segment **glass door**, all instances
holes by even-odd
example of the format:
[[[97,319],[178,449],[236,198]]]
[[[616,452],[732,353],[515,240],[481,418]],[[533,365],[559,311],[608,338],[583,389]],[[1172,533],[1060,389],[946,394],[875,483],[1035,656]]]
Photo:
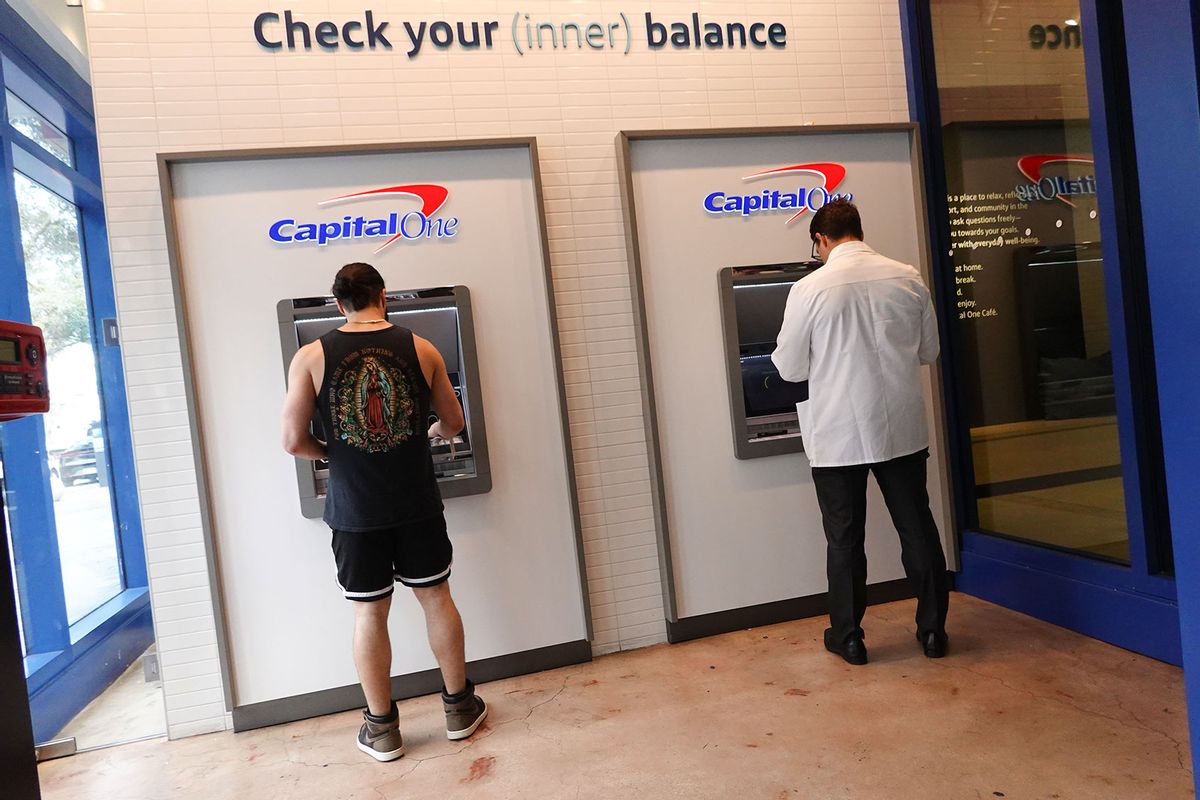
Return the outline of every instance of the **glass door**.
[[[107,463],[106,428],[97,379],[98,364],[91,332],[78,207],[20,172],[14,179],[32,323],[42,329],[47,351],[47,372],[52,391],[50,412],[42,418],[46,443],[42,468],[49,477],[68,627],[74,625],[125,590],[117,544],[114,501]]]
[[[1086,121],[1053,119],[1030,121],[951,121],[944,127],[955,289],[956,326],[964,362],[959,381],[965,394],[979,530],[1128,565],[1129,547],[1105,281],[1092,154]]]
[[[1115,228],[1113,216],[1120,202],[1109,175],[1132,165],[1113,164],[1107,133],[1120,87],[1095,85],[1121,51],[1093,52],[1101,32],[1087,29],[1084,18],[1095,20],[1095,5],[1084,0],[913,0],[906,4],[927,72],[913,77],[922,87],[936,191],[945,193],[933,204],[941,241],[939,273],[942,320],[948,344],[944,360],[956,412],[957,489],[962,549],[959,589],[1160,658],[1176,661],[1180,656],[1169,547],[1142,491],[1158,443],[1141,434],[1137,411],[1152,408],[1153,387],[1133,385],[1129,374],[1140,331],[1126,331],[1126,312],[1136,301],[1134,269],[1122,255],[1129,235]]]

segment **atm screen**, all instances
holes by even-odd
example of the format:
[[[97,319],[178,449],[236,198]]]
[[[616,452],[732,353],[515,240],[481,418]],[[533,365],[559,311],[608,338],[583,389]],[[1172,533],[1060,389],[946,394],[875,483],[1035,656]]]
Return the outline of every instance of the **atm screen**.
[[[797,403],[807,400],[807,383],[789,383],[782,379],[770,358],[781,326],[787,299],[795,280],[778,280],[760,283],[738,283],[735,278],[733,293],[736,310],[738,339],[747,417],[751,418],[793,412]]]
[[[797,404],[808,399],[808,382],[792,383],[783,380],[771,360],[769,354],[742,356],[741,361],[746,411],[747,418],[761,417],[795,412]]]
[[[789,294],[796,281],[811,273],[815,267],[810,264],[786,264],[723,269],[719,275],[728,372],[731,392],[730,397],[736,456],[741,459],[801,451],[796,405],[808,399],[808,382],[794,383],[783,380],[771,360],[781,326]]]
[[[454,307],[413,310],[388,310],[387,318],[395,325],[407,328],[434,344],[446,361],[448,372],[457,372],[459,353],[458,314]],[[296,327],[299,346],[304,346],[316,340],[325,334],[345,324],[345,318],[339,314],[335,316],[326,316],[296,320]]]
[[[781,325],[788,296],[795,280],[787,280],[758,283],[739,283],[735,278],[734,289],[739,343],[744,347],[768,346],[773,350]]]

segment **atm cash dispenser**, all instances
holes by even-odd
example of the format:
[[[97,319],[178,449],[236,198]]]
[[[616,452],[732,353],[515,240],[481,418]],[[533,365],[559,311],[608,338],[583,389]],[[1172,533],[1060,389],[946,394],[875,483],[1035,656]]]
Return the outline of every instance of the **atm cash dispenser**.
[[[819,262],[724,268],[718,276],[735,457],[740,460],[804,451],[795,406],[808,398],[808,382],[790,383],[781,378],[771,359],[781,325],[788,295],[794,284],[820,266]]]
[[[464,286],[387,292],[387,317],[393,324],[407,328],[435,345],[444,358],[449,379],[463,407],[465,422],[464,430],[450,443],[439,439],[432,442],[433,459],[442,497],[447,498],[486,493],[491,487],[482,401],[469,290]],[[283,299],[277,308],[285,372],[297,350],[345,323],[333,297]],[[328,477],[328,462],[296,458],[296,469],[303,517],[316,519],[322,517]],[[326,440],[319,417],[314,414],[313,433],[319,439]]]

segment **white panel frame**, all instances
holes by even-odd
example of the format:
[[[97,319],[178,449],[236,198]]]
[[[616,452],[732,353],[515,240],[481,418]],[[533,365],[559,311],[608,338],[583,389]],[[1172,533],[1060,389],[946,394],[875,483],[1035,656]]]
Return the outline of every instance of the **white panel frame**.
[[[214,513],[213,480],[198,387],[197,350],[189,313],[180,217],[177,208],[177,171],[193,165],[327,157],[404,155],[409,154],[525,150],[537,218],[528,221],[533,227],[541,267],[544,309],[537,313],[546,315],[556,391],[553,405],[558,413],[555,438],[561,436],[563,476],[578,580],[578,638],[549,644],[541,651],[488,654],[481,670],[491,677],[543,669],[590,658],[592,623],[586,595],[587,580],[573,454],[567,420],[565,385],[551,281],[549,250],[536,140],[532,136],[459,141],[345,146],[251,149],[159,154],[159,175],[187,403],[198,482],[202,528],[208,560],[209,583],[217,623],[216,638],[227,712],[232,712],[234,728],[253,727],[347,708],[361,703],[356,686],[321,687],[302,695],[247,702],[238,690],[238,665],[229,623],[229,602],[223,577],[231,565],[223,565]],[[400,678],[398,692],[415,694],[428,691],[429,670]],[[280,513],[293,513],[300,520],[299,508],[287,507]],[[322,553],[332,571],[332,554]],[[312,293],[300,288],[291,293],[298,296]],[[420,637],[416,631],[407,631],[409,639]],[[238,725],[239,711],[248,722]],[[292,290],[280,286],[280,297]],[[508,575],[509,580],[519,579],[520,575]],[[414,287],[388,286],[394,290]],[[504,467],[493,462],[493,470]],[[540,298],[523,298],[533,303]]]
[[[809,489],[808,508],[796,520],[806,528],[809,562],[796,561],[801,547],[794,530],[792,543],[781,541],[775,555],[795,572],[808,571],[787,591],[776,574],[774,589],[762,586],[763,574],[722,572],[720,563],[704,567],[716,573],[707,586],[720,597],[703,599],[694,575],[687,577],[696,554],[676,528],[673,504],[691,502],[701,494],[710,499],[712,487],[692,488],[687,495],[670,485],[671,443],[664,442],[659,394],[655,387],[655,324],[653,289],[647,286],[657,276],[646,255],[649,236],[673,236],[680,242],[679,231],[648,234],[640,199],[636,150],[640,142],[684,147],[688,142],[822,136],[873,136],[893,134],[904,138],[912,177],[910,199],[913,261],[931,286],[929,238],[922,211],[925,207],[919,139],[915,123],[621,132],[617,137],[631,282],[633,290],[640,366],[645,377],[642,394],[664,594],[668,613],[668,634],[671,642],[821,612],[825,604],[824,542],[818,509]],[[952,515],[950,487],[944,465],[948,464],[940,362],[926,372],[925,389],[932,458],[929,463],[931,504],[939,526],[950,567],[957,570],[957,537]],[[868,531],[868,554],[871,558],[872,584],[902,579],[898,543],[875,490],[871,490]],[[712,333],[713,341],[721,341],[715,274],[721,267],[754,265],[756,257],[764,263],[803,259],[809,253],[806,235],[795,252],[747,254],[743,261],[714,265],[713,273],[692,276],[711,297],[716,324]],[[772,465],[793,471],[808,460],[801,452],[738,463],[739,472],[763,472]],[[735,460],[728,435],[729,421],[722,417],[719,429],[696,432],[730,448],[729,461]],[[753,586],[759,598],[744,604],[729,599],[739,593],[728,589],[735,582]],[[883,600],[905,590],[897,583],[878,596]],[[794,494],[805,492],[799,472],[795,474]],[[723,383],[725,364],[713,369]],[[779,569],[767,561],[762,568],[779,573]],[[723,531],[706,530],[704,535],[721,536]],[[692,306],[688,313],[705,313]],[[783,218],[775,216],[781,232]],[[724,357],[723,345],[714,352]],[[695,358],[711,355],[701,351]],[[677,216],[687,218],[687,210]]]

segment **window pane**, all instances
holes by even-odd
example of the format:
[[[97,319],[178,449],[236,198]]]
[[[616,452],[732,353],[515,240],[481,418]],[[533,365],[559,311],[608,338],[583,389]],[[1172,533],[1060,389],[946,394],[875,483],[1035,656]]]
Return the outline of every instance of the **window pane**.
[[[113,501],[109,486],[96,359],[91,338],[77,207],[20,173],[14,175],[33,324],[42,327],[46,341],[48,378],[52,407],[44,419],[55,516],[69,624],[74,623],[123,590],[114,522]]]
[[[48,152],[69,166],[74,166],[71,139],[61,130],[10,91],[6,89],[6,99],[9,121],[12,126],[30,138]]]
[[[984,530],[1128,563],[1129,552],[1097,198],[1078,1],[934,0],[932,10],[940,106],[944,132],[957,314],[956,336],[961,344],[975,474],[978,523]]]

